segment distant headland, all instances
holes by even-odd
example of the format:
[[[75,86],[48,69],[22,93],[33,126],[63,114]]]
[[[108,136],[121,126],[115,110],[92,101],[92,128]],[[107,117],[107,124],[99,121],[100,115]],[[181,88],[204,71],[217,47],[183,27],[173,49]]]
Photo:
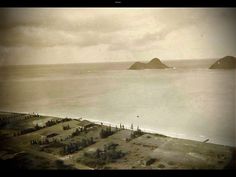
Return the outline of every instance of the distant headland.
[[[236,67],[236,58],[232,56],[228,56],[224,57],[218,60],[211,66],[210,67],[209,69],[235,69]]]
[[[160,59],[156,58],[152,59],[150,62],[146,63],[136,62],[132,65],[131,65],[129,69],[131,70],[135,70],[148,69],[160,69],[171,68],[161,62]]]

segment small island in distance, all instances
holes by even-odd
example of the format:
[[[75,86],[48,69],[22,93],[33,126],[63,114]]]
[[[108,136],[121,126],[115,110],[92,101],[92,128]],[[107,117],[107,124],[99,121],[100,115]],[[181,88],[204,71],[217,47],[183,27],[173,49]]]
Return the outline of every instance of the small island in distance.
[[[209,69],[235,69],[236,67],[236,58],[232,56],[226,56],[218,60],[211,66],[210,67]]]
[[[136,62],[131,66],[130,66],[129,70],[134,70],[149,69],[160,69],[171,68],[161,62],[160,59],[156,58],[153,59],[150,62],[146,63]]]
[[[129,70],[135,70],[152,69],[161,69],[172,68],[176,68],[174,67],[170,67],[164,64],[157,58],[153,58],[150,62],[146,63],[138,62],[136,62],[129,67]],[[209,67],[209,69],[236,69],[236,57],[230,56],[226,56],[222,58],[217,60],[216,62]]]

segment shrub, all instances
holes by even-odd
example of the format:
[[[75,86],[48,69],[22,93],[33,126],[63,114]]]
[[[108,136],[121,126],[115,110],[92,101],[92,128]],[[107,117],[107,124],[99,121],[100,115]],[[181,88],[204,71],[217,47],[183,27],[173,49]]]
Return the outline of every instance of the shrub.
[[[70,128],[70,126],[68,125],[63,125],[62,128],[63,126],[63,130],[69,130]]]

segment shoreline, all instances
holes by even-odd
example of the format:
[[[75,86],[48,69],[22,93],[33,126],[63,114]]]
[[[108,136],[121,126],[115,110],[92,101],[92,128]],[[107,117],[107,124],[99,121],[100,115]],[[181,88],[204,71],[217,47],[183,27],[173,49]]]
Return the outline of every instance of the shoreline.
[[[101,124],[106,126],[117,127],[115,126],[119,127],[120,124],[123,125],[124,125],[125,129],[130,130],[132,130],[131,128],[128,128],[132,125],[122,124],[122,123],[118,124],[106,121],[101,121],[97,119],[95,119],[83,118],[79,116],[77,117],[71,116],[73,117],[63,116],[64,117],[57,115],[53,115],[45,114],[41,113],[39,114],[36,112],[34,112],[40,116],[51,117],[53,117],[63,119],[68,118],[80,120],[86,120],[91,122],[95,124],[101,125]],[[206,139],[210,139],[206,137],[205,138],[201,140],[192,138],[184,137],[182,136],[181,138],[181,134],[175,133],[160,133],[160,131],[155,130],[147,128],[143,128],[139,126],[139,128],[140,129],[145,133],[156,134],[163,136],[169,137],[172,138],[187,140],[191,141],[195,141],[201,143],[203,143]],[[32,113],[28,112],[22,112],[4,111],[0,110],[0,112],[5,113],[22,114],[33,114],[33,111]],[[232,148],[236,148],[236,146],[222,144],[218,144],[213,142],[209,142],[207,143],[217,145],[224,146]],[[134,125],[133,131],[134,129],[135,131],[138,126]],[[201,138],[204,135],[200,135]],[[176,135],[178,136],[175,136]]]
[[[229,168],[235,169],[235,147],[221,145],[210,143],[206,140],[202,142],[187,139],[175,138],[148,129],[136,128],[121,124],[115,128],[116,124],[104,121],[90,119],[54,116],[39,114],[37,112],[31,113],[0,111],[1,123],[1,127],[0,136],[3,141],[4,146],[0,146],[0,161],[11,166],[14,164],[32,162],[23,168],[40,169],[47,169],[54,168],[59,169],[63,168],[78,169],[145,169],[222,169]],[[99,158],[105,155],[106,159]],[[38,126],[41,121],[43,125]]]

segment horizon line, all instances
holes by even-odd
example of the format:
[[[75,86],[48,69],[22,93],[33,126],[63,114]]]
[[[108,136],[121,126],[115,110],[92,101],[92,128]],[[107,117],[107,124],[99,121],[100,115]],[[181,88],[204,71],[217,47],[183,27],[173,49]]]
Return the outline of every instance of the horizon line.
[[[7,66],[27,66],[44,65],[62,65],[79,64],[97,64],[114,63],[124,63],[141,62],[146,62],[151,60],[158,57],[155,57],[149,60],[139,60],[129,61],[125,60],[119,61],[105,61],[89,62],[79,62],[63,63],[48,63],[32,64],[33,63],[29,64],[0,64],[0,67]],[[158,59],[163,62],[168,61],[180,61],[184,60],[185,61],[200,60],[200,61],[203,60],[208,60],[221,59],[219,58],[203,58],[187,59],[167,59],[163,60],[159,58]]]

